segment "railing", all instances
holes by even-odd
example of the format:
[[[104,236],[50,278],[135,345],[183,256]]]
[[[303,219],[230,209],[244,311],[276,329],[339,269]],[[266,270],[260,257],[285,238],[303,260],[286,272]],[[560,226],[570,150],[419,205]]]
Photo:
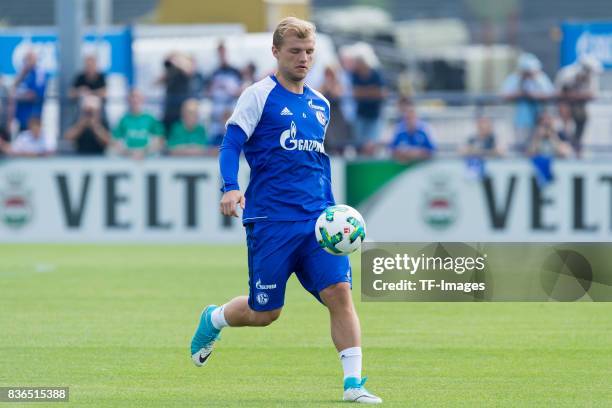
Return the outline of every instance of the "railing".
[[[430,124],[433,131],[433,138],[439,153],[444,156],[456,155],[459,148],[464,145],[469,137],[475,135],[475,119],[480,115],[485,115],[492,120],[498,143],[509,155],[513,155],[515,140],[513,121],[514,107],[494,94],[471,94],[451,92],[432,92],[425,94],[417,95],[413,99],[421,118]],[[612,154],[612,93],[603,93],[598,99],[588,104],[589,119],[583,139],[585,158]],[[59,98],[50,91],[45,100],[42,118],[44,133],[54,148],[61,139],[59,133]],[[388,143],[392,138],[396,122],[399,116],[396,103],[398,97],[390,97],[384,107],[382,117],[384,123],[383,130],[379,138],[381,145]],[[106,116],[112,129],[127,109],[127,103],[124,95],[110,95],[106,101]],[[159,118],[163,116],[163,96],[159,94],[155,96],[149,95],[145,97],[144,109]],[[210,98],[200,98],[200,121],[209,128],[212,105]],[[74,107],[75,121],[79,113],[74,101],[65,101],[66,106],[70,105]],[[548,109],[555,114],[555,104],[550,102]],[[13,135],[17,134],[14,127]]]

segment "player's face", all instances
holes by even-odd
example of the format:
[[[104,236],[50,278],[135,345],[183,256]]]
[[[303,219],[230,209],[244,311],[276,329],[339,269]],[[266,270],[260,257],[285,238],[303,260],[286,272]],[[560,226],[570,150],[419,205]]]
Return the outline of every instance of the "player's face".
[[[302,39],[297,37],[295,33],[288,32],[286,35],[281,46],[277,48],[273,46],[273,55],[277,58],[279,73],[289,80],[296,82],[300,82],[304,80],[307,74],[312,67],[315,47],[315,40],[313,36]]]

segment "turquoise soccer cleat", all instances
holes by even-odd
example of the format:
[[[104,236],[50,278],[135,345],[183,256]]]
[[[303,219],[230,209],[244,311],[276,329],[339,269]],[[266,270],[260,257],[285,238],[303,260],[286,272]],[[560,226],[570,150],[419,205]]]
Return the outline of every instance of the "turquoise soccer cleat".
[[[382,399],[372,394],[365,389],[364,385],[367,379],[360,380],[354,377],[347,377],[344,382],[344,389],[343,400],[345,401],[358,403],[371,404],[378,404],[382,403]]]
[[[207,362],[212,352],[214,344],[219,338],[220,330],[216,329],[212,324],[211,318],[212,312],[219,306],[213,305],[208,305],[203,311],[200,318],[199,324],[195,332],[191,342],[191,354],[193,363],[199,367],[204,366]]]

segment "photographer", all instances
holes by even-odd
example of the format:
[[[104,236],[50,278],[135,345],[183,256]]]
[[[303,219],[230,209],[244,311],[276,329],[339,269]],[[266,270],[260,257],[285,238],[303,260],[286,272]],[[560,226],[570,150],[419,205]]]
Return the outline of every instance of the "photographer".
[[[101,99],[93,95],[88,95],[82,98],[80,115],[77,121],[65,134],[65,139],[74,143],[76,153],[80,155],[102,155],[110,140],[110,136],[107,125],[101,116]]]
[[[191,92],[191,79],[195,68],[193,62],[189,57],[177,52],[169,55],[164,61],[164,74],[157,82],[165,85],[165,98],[163,112],[163,123],[166,135],[168,135],[174,123],[180,119],[180,109],[185,100],[189,99]]]
[[[555,83],[557,88],[559,100],[563,111],[568,108],[571,119],[573,123],[573,132],[568,132],[568,136],[573,147],[579,156],[582,151],[582,139],[588,119],[587,103],[593,100],[597,95],[599,91],[599,76],[602,72],[602,63],[594,57],[589,55],[583,55],[575,63],[561,69],[557,75]]]
[[[506,78],[502,86],[501,95],[505,101],[515,104],[514,124],[516,135],[516,143],[520,151],[524,151],[530,143],[534,130],[537,125],[537,120],[543,108],[545,102],[554,97],[554,88],[552,83],[546,74],[542,70],[541,63],[535,55],[525,53],[520,56],[518,62],[516,71]]]

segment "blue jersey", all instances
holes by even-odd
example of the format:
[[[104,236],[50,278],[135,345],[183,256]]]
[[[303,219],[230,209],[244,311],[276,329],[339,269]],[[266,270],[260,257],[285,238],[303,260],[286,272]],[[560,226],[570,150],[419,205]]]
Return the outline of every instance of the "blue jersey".
[[[234,111],[226,125],[238,125],[245,134],[247,138],[243,146],[244,153],[251,170],[249,184],[245,193],[246,207],[243,216],[243,223],[247,223],[265,220],[270,221],[296,221],[316,218],[326,207],[334,204],[331,186],[330,161],[324,150],[323,143],[330,116],[330,105],[326,98],[318,92],[305,85],[303,94],[295,94],[284,88],[274,76],[269,76],[247,88],[240,97]]]
[[[16,91],[18,95],[31,91],[35,94],[35,100],[19,100],[16,105],[15,117],[19,122],[22,129],[27,127],[27,123],[30,117],[35,116],[40,117],[42,113],[45,92],[49,76],[49,74],[38,68],[33,68],[26,75],[22,82],[18,86]]]
[[[419,148],[428,150],[432,153],[435,149],[435,147],[431,140],[431,131],[427,125],[423,122],[419,121],[415,129],[412,130],[408,128],[404,120],[401,120],[396,129],[394,138],[391,144],[391,149],[404,148]]]

